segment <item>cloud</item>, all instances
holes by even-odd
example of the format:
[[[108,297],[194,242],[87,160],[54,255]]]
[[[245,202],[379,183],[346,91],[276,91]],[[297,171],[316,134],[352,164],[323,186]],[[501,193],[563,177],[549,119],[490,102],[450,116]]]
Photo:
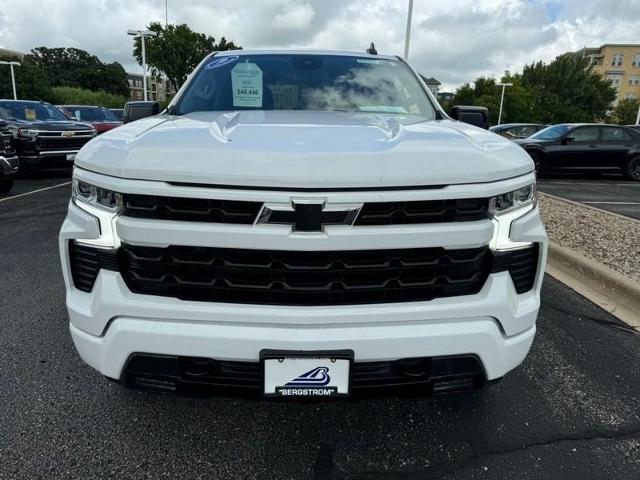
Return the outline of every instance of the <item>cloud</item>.
[[[640,16],[640,2],[635,0],[439,0],[415,0],[410,56],[410,62],[424,75],[437,77],[448,90],[482,75],[500,76],[505,70],[518,71],[524,65],[540,59],[547,61],[564,52],[605,43],[637,43],[637,20]],[[407,0],[168,0],[168,16],[171,23],[188,23],[193,29],[219,38],[223,36],[247,48],[292,47],[334,48],[364,51],[372,40],[380,53],[403,54]],[[24,51],[39,46],[72,46],[85,49],[109,62],[118,60],[128,71],[141,69],[132,58],[132,39],[125,34],[127,29],[140,28],[152,21],[165,21],[164,2],[157,0],[31,0],[27,2],[0,0],[0,47]]]

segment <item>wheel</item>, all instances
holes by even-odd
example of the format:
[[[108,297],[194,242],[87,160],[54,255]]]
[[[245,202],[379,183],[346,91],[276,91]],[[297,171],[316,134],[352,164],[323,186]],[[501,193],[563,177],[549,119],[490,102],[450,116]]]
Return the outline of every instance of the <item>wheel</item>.
[[[536,174],[538,177],[542,177],[544,173],[544,166],[542,156],[540,153],[536,152],[528,152],[534,163],[534,167]]]
[[[636,181],[640,181],[640,156],[635,156],[627,161],[627,163],[624,169],[624,173],[626,178],[630,180]]]
[[[13,178],[9,180],[0,180],[0,193],[7,193],[12,189],[14,182]]]

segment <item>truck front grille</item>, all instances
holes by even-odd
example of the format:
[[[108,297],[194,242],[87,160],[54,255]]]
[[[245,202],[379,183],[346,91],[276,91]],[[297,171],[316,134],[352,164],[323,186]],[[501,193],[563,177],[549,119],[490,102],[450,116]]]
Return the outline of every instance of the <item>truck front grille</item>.
[[[93,138],[91,135],[84,135],[80,136],[65,137],[59,136],[39,136],[37,139],[37,145],[39,150],[46,151],[59,151],[78,150],[84,146],[87,142]]]
[[[487,248],[449,250],[433,248],[390,250],[304,252],[300,251],[275,251],[172,246],[167,248],[144,247],[124,245],[120,248],[119,268],[130,291],[136,293],[174,297],[187,300],[238,303],[283,305],[330,305],[363,304],[430,300],[436,298],[477,293],[482,287],[491,269],[491,251]]]
[[[75,288],[90,293],[101,269],[119,271],[132,293],[171,297],[187,300],[231,303],[316,306],[424,301],[436,298],[476,294],[480,291],[490,273],[509,271],[517,293],[529,292],[535,284],[540,246],[535,242],[531,247],[505,252],[492,252],[488,247],[454,250],[439,248],[321,252],[230,249],[202,247],[171,246],[166,248],[132,246],[123,244],[119,250],[106,250],[80,245],[70,240],[69,247],[71,271]]]
[[[170,197],[132,194],[125,194],[124,199],[125,208],[122,215],[131,217],[183,221],[243,224],[253,224],[262,206],[262,202],[220,200],[199,198]],[[475,198],[473,199],[449,199],[441,200],[364,203],[353,225],[358,226],[420,224],[482,220],[488,217],[488,198]]]
[[[8,134],[0,133],[0,153],[3,153],[7,155],[12,155],[16,152],[13,146],[12,138],[11,134],[7,133]]]

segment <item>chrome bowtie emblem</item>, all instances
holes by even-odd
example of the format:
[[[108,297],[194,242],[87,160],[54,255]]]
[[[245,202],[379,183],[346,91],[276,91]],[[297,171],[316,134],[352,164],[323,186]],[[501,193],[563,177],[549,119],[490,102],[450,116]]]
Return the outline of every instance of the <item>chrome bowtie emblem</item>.
[[[360,209],[358,205],[345,205],[326,206],[324,201],[298,201],[293,200],[290,205],[281,208],[271,205],[265,205],[260,214],[257,221],[258,224],[280,224],[291,225],[294,232],[323,232],[325,225],[352,225],[356,218]]]
[[[65,137],[69,137],[74,136],[75,132],[71,131],[64,131],[66,132],[62,132],[62,136]]]

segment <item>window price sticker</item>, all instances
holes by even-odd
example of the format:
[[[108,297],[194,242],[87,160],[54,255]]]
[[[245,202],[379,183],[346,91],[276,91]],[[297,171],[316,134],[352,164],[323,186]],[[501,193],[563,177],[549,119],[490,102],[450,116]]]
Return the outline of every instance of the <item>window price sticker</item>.
[[[234,107],[262,107],[263,95],[263,91],[262,72],[258,66],[254,63],[245,62],[236,64],[231,71],[233,96],[233,103]]]

